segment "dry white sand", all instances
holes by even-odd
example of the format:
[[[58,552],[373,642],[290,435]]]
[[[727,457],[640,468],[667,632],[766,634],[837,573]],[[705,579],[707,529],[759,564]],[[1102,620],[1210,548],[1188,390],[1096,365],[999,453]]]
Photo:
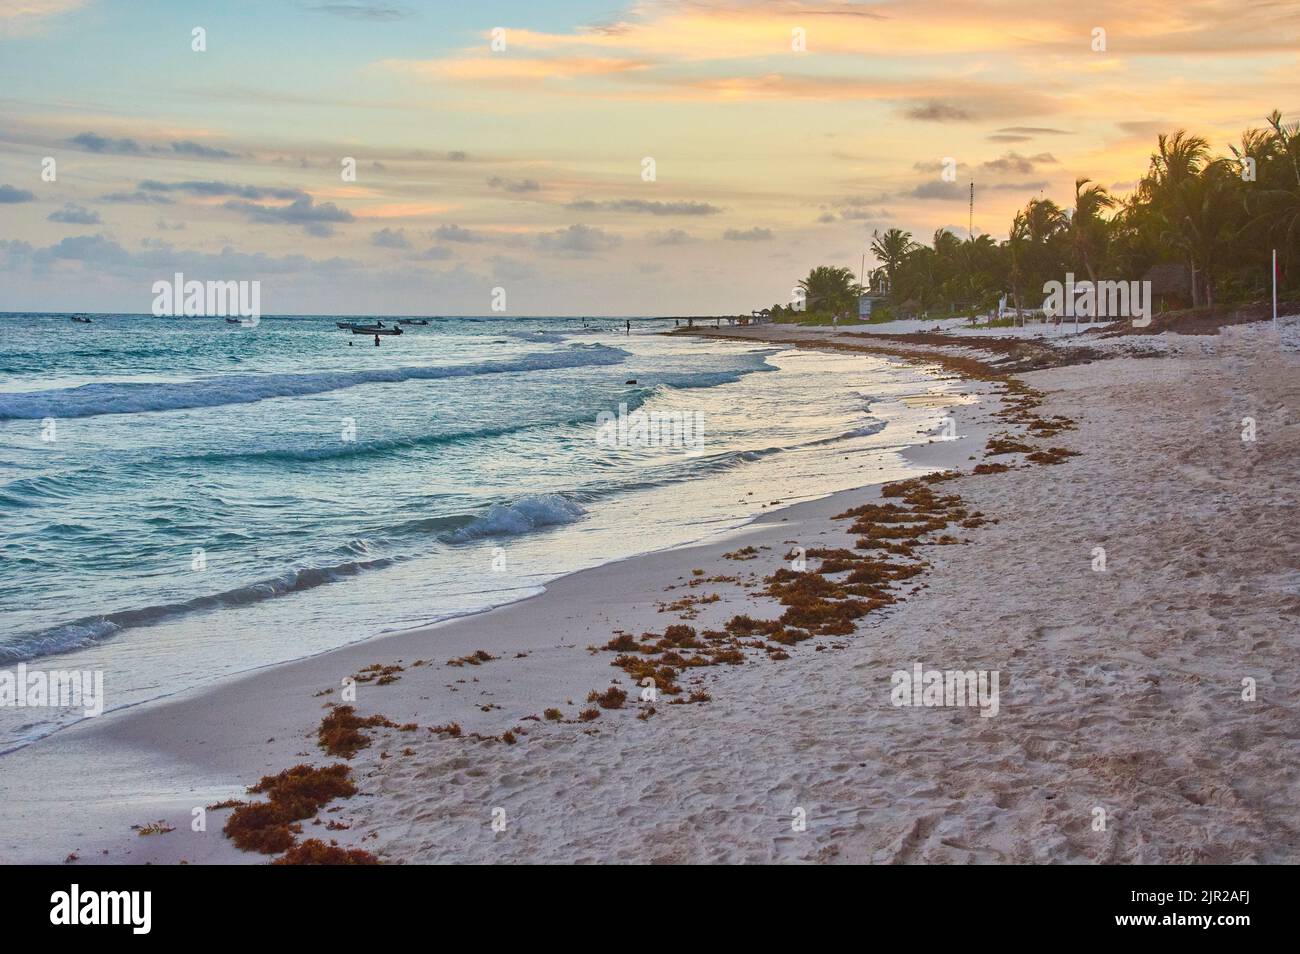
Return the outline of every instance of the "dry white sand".
[[[999,522],[961,533],[968,545],[929,548],[919,593],[864,619],[854,636],[804,641],[781,663],[763,657],[698,671],[711,703],[664,706],[642,721],[633,705],[586,724],[524,721],[550,705],[573,717],[589,691],[626,678],[586,646],[678,622],[657,605],[687,593],[718,592],[691,625],[716,628],[737,612],[771,619],[780,609],[751,585],[778,567],[790,541],[809,547],[853,544],[832,514],[876,496],[874,487],[780,510],[724,541],[647,556],[565,577],[534,599],[472,618],[354,646],[76,728],[6,758],[0,853],[5,860],[155,861],[263,861],[235,850],[219,833],[226,812],[211,812],[206,834],[189,830],[191,807],[235,795],[262,774],[321,757],[312,740],[327,689],[366,664],[401,661],[408,667],[392,686],[361,685],[357,710],[421,724],[419,733],[375,729],[375,743],[352,760],[361,793],[328,816],[351,826],[331,835],[392,861],[1293,862],[1299,860],[1300,546],[1296,545],[1300,320],[1291,319],[1280,342],[1259,324],[1184,342],[1166,334],[1167,358],[1121,358],[1021,375],[1047,397],[1039,413],[1068,415],[1079,428],[1036,443],[1081,451],[1060,466],[1027,466],[939,485]],[[971,708],[894,708],[889,676],[920,661],[929,668],[1000,671],[1000,712],[988,719]],[[964,440],[921,448],[918,464],[971,467],[995,425],[990,401],[955,411]],[[517,745],[433,736],[424,727],[450,721],[486,735],[523,725]],[[445,660],[483,648],[502,658],[477,667],[445,667]],[[696,568],[748,582],[681,588]],[[128,826],[166,818],[177,831],[140,838]],[[724,559],[721,553],[746,545],[771,547],[749,562]],[[1242,418],[1255,418],[1256,441],[1242,442]],[[1094,571],[1094,547],[1106,549],[1106,571]],[[1257,698],[1243,701],[1242,679],[1255,680]]]

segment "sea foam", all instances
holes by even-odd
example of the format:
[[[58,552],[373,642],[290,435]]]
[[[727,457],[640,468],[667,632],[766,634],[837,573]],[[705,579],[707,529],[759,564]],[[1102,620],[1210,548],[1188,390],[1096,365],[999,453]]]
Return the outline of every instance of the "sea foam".
[[[523,534],[543,527],[575,522],[588,512],[580,504],[559,494],[541,494],[522,497],[511,502],[494,504],[483,514],[461,528],[444,535],[446,542],[463,542],[486,537]]]
[[[225,375],[177,383],[119,383],[89,384],[66,389],[0,394],[0,419],[76,418],[107,414],[135,413],[250,403],[272,398],[318,394],[366,384],[468,377],[487,374],[534,371],[619,364],[628,356],[624,350],[600,345],[573,345],[568,348],[507,359],[438,366],[415,366],[330,372]]]

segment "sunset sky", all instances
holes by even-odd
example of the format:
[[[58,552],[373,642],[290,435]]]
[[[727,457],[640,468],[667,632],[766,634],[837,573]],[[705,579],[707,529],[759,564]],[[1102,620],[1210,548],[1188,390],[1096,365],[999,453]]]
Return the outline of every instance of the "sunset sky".
[[[506,288],[510,314],[730,314],[788,300],[792,284],[816,263],[859,267],[873,228],[901,227],[926,240],[942,225],[966,235],[969,182],[976,183],[974,229],[1003,239],[1013,211],[1040,193],[1068,206],[1079,174],[1124,193],[1144,170],[1158,132],[1184,127],[1206,136],[1220,153],[1274,108],[1300,119],[1300,2],[1225,0],[1054,3],[1041,0],[844,3],[822,2],[481,2],[0,0],[0,310],[148,311],[159,278],[260,279],[265,313],[488,314],[493,287]],[[960,163],[954,184],[939,176],[944,156]],[[341,177],[343,158],[356,159],[356,182]],[[206,30],[206,52],[191,49],[195,27]],[[1093,28],[1104,28],[1106,51],[1093,51]],[[44,158],[55,159],[56,181],[41,178]],[[645,158],[654,159],[654,182],[642,178]]]

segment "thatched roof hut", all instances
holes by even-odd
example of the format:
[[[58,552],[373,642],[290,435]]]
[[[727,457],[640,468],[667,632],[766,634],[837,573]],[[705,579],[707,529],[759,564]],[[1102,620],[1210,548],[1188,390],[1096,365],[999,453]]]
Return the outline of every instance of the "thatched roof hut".
[[[1157,310],[1176,310],[1190,307],[1193,301],[1191,269],[1186,265],[1170,263],[1163,263],[1152,266],[1143,276],[1141,280],[1150,282],[1153,304]]]

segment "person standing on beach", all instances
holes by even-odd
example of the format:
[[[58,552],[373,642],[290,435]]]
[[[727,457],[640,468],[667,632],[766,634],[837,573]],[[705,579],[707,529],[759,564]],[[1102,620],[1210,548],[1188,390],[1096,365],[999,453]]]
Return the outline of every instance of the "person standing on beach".
[[[626,320],[626,334],[630,336],[630,320]]]

